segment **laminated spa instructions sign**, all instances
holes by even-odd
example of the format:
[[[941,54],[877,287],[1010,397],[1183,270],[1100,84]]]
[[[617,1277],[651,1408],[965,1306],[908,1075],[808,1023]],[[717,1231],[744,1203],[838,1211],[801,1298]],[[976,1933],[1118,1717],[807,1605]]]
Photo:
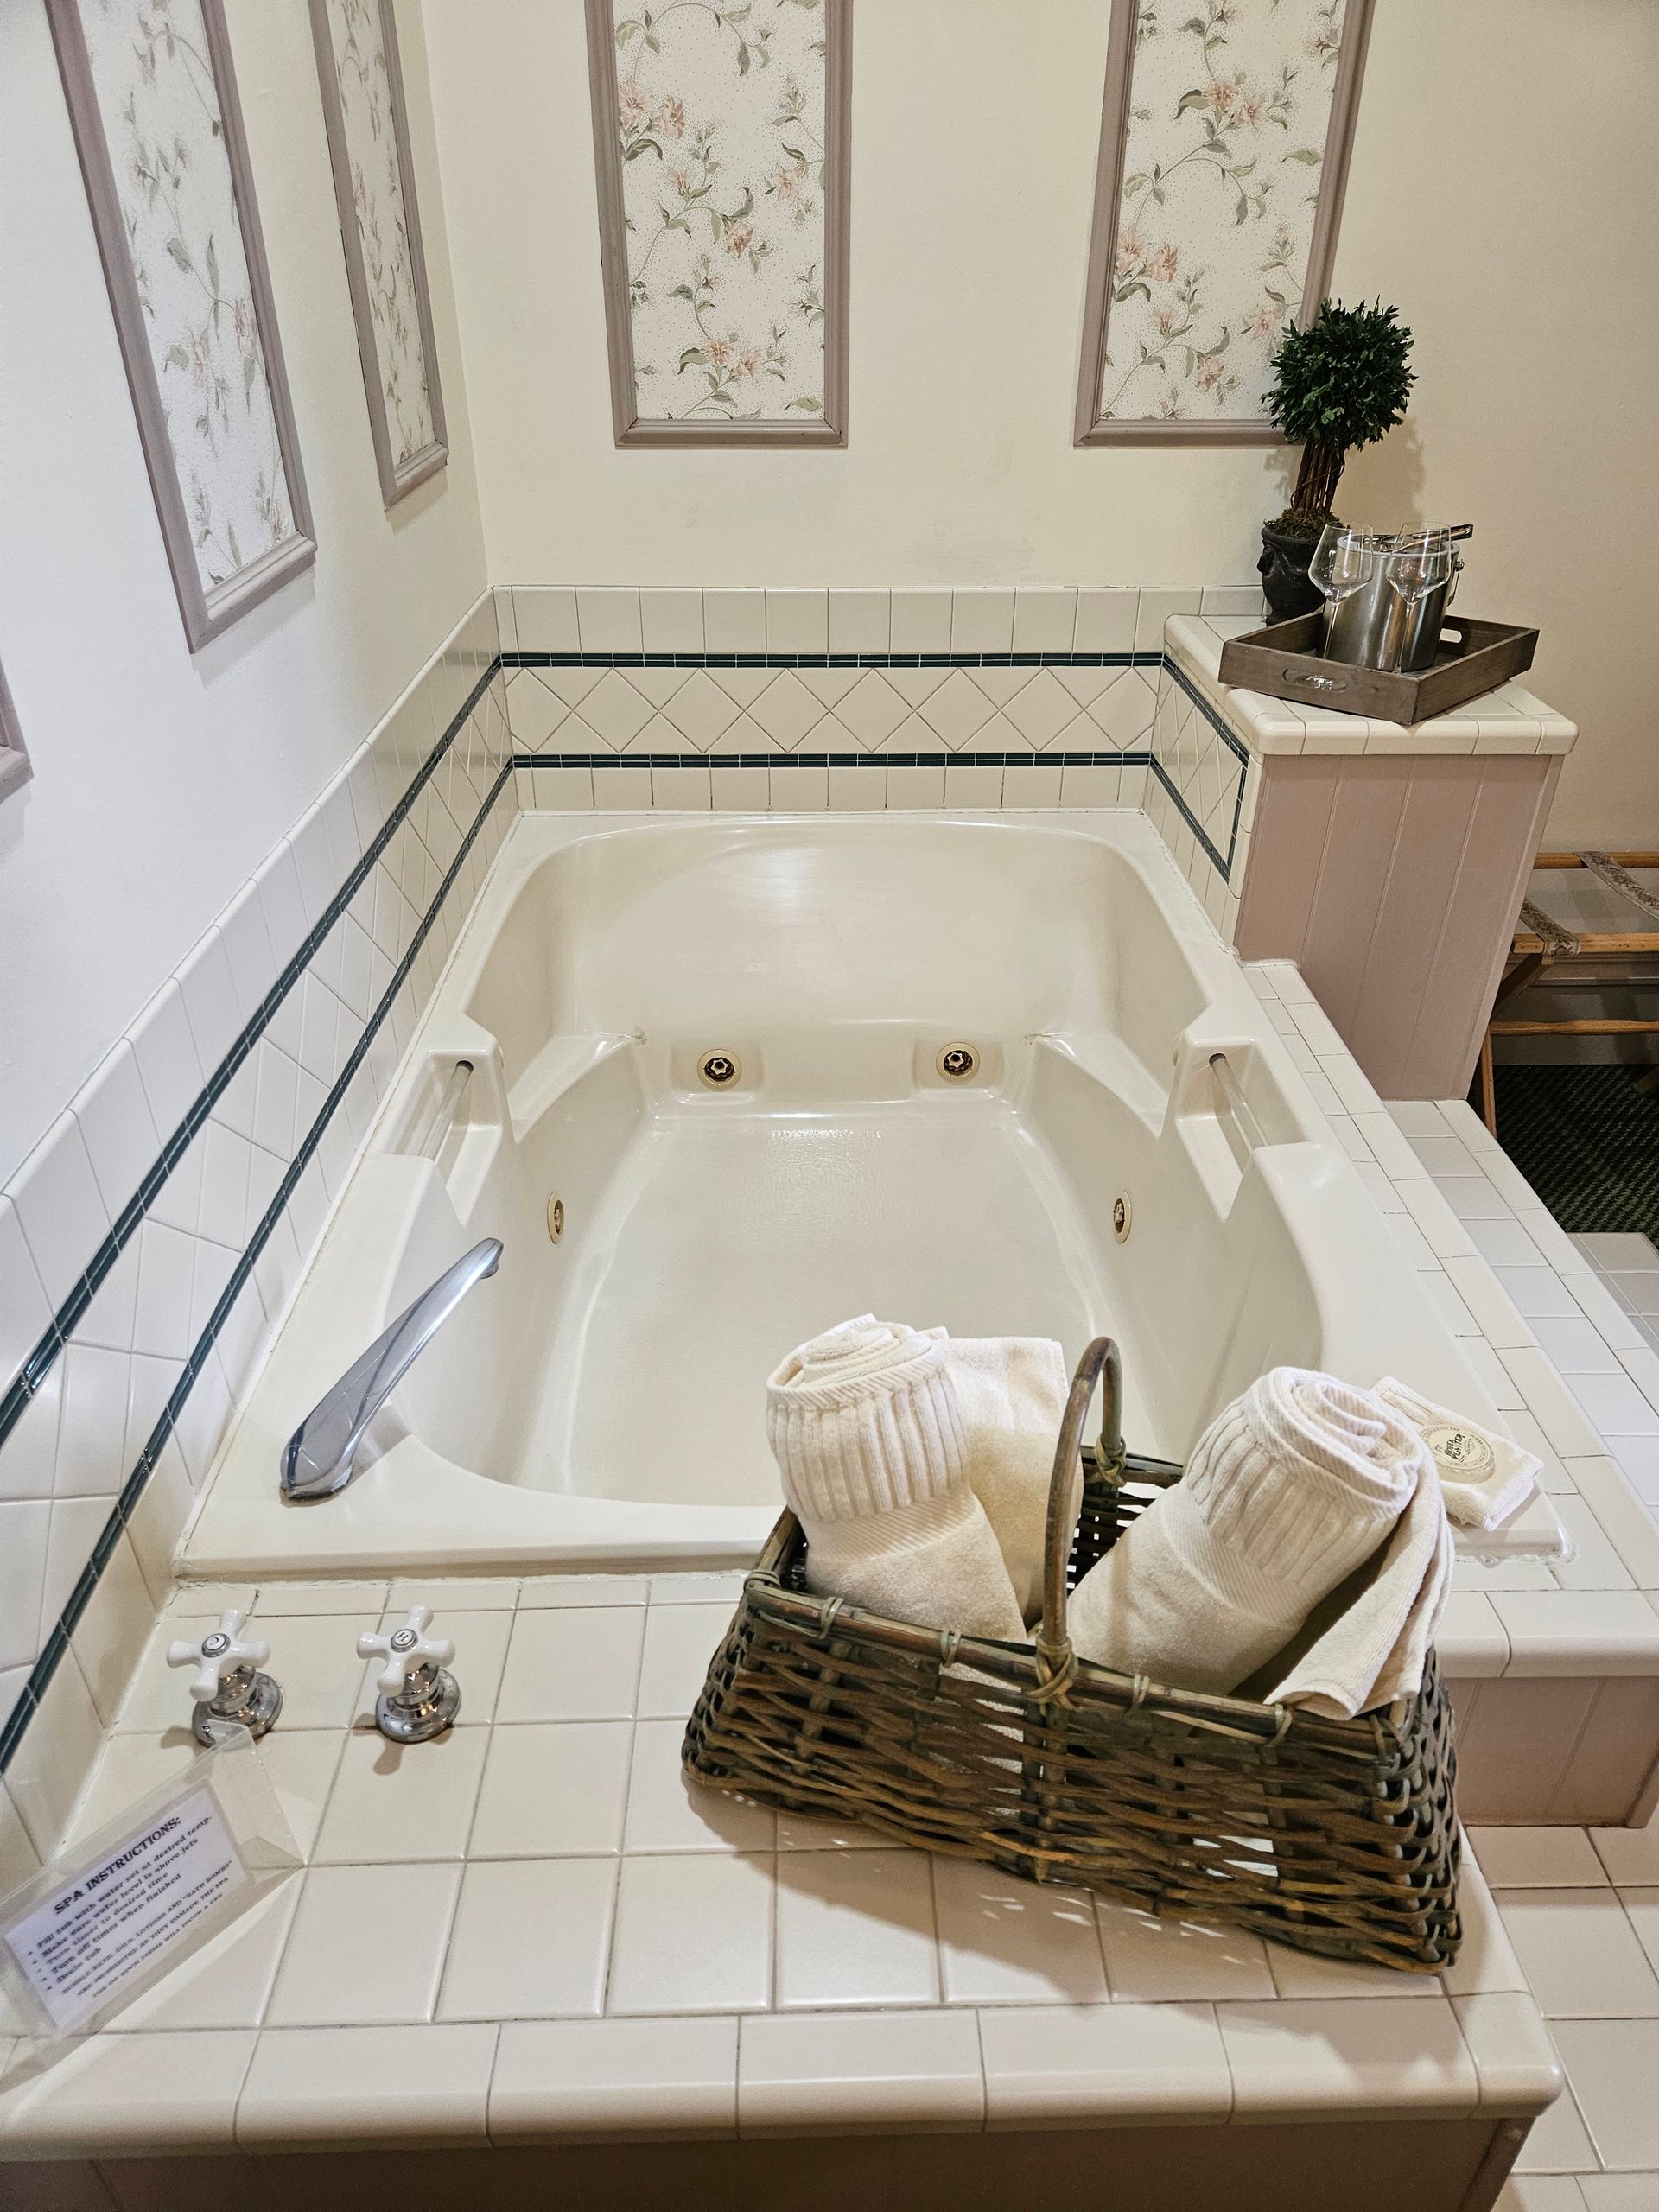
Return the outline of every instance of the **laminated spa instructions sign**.
[[[48,2041],[91,2033],[239,1914],[300,1860],[251,1740],[239,1729],[235,1738],[203,1754],[181,1783],[145,1801],[0,1903],[0,1975],[39,2036]]]

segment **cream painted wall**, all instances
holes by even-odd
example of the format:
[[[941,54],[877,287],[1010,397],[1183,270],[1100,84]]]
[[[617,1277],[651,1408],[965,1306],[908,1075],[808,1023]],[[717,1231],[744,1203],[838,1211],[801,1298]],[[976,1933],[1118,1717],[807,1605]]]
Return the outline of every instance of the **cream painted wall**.
[[[0,807],[0,1182],[3,1180],[161,982],[392,702],[483,586],[485,568],[438,175],[433,156],[420,12],[404,3],[399,18],[452,445],[449,469],[386,516],[381,505],[334,200],[308,21],[302,0],[231,0],[228,15],[284,352],[321,550],[315,567],[193,659],[188,652],[141,452],[41,0],[3,0],[0,21],[0,651],[35,763],[34,780]]]
[[[495,582],[1224,582],[1250,575],[1259,521],[1283,503],[1284,454],[1073,449],[1070,435],[1109,6],[1100,0],[856,0],[850,442],[844,454],[616,452],[608,410],[582,0],[423,0],[490,568]],[[1353,465],[1347,503],[1357,516],[1472,519],[1478,529],[1462,602],[1470,612],[1536,623],[1544,632],[1533,682],[1586,732],[1565,772],[1551,834],[1562,842],[1659,842],[1659,786],[1644,632],[1659,591],[1659,450],[1651,390],[1659,319],[1652,259],[1659,196],[1648,107],[1659,72],[1659,10],[1648,0],[1379,0],[1334,289],[1396,299],[1416,334],[1421,389],[1409,425]]]

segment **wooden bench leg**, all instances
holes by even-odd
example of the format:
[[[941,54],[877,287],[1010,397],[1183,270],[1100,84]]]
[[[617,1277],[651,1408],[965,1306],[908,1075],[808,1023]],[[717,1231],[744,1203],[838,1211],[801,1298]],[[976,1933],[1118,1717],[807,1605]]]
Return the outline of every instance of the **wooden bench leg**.
[[[1478,1075],[1482,1118],[1491,1135],[1497,1137],[1496,1096],[1491,1032],[1489,1027],[1483,1038],[1478,1063]]]

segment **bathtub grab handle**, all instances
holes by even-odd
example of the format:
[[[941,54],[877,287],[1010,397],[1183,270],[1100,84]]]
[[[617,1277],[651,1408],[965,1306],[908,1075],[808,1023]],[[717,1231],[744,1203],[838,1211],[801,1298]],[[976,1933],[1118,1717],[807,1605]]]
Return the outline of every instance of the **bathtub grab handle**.
[[[1265,1148],[1269,1141],[1246,1096],[1225,1052],[1218,1051],[1211,1053],[1209,1062],[1223,1105],[1238,1130],[1249,1151]]]
[[[463,1096],[474,1071],[471,1060],[458,1058],[442,1087],[435,1104],[409,1147],[413,1155],[436,1160],[453,1126]]]
[[[355,1458],[371,1422],[410,1367],[476,1282],[495,1273],[504,1249],[500,1239],[485,1238],[454,1263],[391,1325],[310,1411],[289,1439],[281,1460],[281,1489],[285,1498],[311,1500],[333,1495],[353,1479]]]

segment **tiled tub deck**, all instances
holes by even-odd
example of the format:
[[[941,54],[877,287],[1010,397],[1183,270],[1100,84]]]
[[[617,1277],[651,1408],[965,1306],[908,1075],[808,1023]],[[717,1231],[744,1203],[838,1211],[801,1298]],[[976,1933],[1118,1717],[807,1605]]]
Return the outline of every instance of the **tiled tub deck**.
[[[1096,2202],[1100,2158],[1122,2176],[1157,2152],[1169,2175],[1183,2171],[1170,2129],[1238,2132],[1229,2148],[1201,2142],[1192,2186],[1218,2162],[1254,2204],[1253,2162],[1270,2153],[1281,2187],[1351,2156],[1345,2127],[1362,2121],[1385,2165],[1414,2179],[1421,2202],[1456,2206],[1496,2137],[1502,2159],[1557,2084],[1548,2039],[1477,1866],[1464,1888],[1469,1935],[1456,1969],[1432,1980],[1334,1965],[1232,1933],[1160,1923],[1133,1910],[727,1799],[686,1783],[677,1764],[684,1718],[730,1614],[737,1576],[248,1586],[181,1592],[155,1631],[75,1821],[81,1834],[189,1765],[188,1691],[163,1658],[169,1637],[201,1633],[220,1603],[251,1605],[287,1703],[262,1753],[308,1866],[53,2070],[0,2087],[0,2204],[29,2204],[45,2158],[86,2160],[117,2205],[193,2202],[213,2185],[291,2204],[292,2168],[270,2154],[328,2145],[515,2146],[575,2138],[763,2139],[774,2133],[1134,2130],[1071,2159],[1069,2204]],[[421,1595],[456,1640],[461,1721],[433,1745],[394,1750],[370,1724],[373,1690],[354,1639]],[[224,2154],[172,2171],[161,2153]]]

